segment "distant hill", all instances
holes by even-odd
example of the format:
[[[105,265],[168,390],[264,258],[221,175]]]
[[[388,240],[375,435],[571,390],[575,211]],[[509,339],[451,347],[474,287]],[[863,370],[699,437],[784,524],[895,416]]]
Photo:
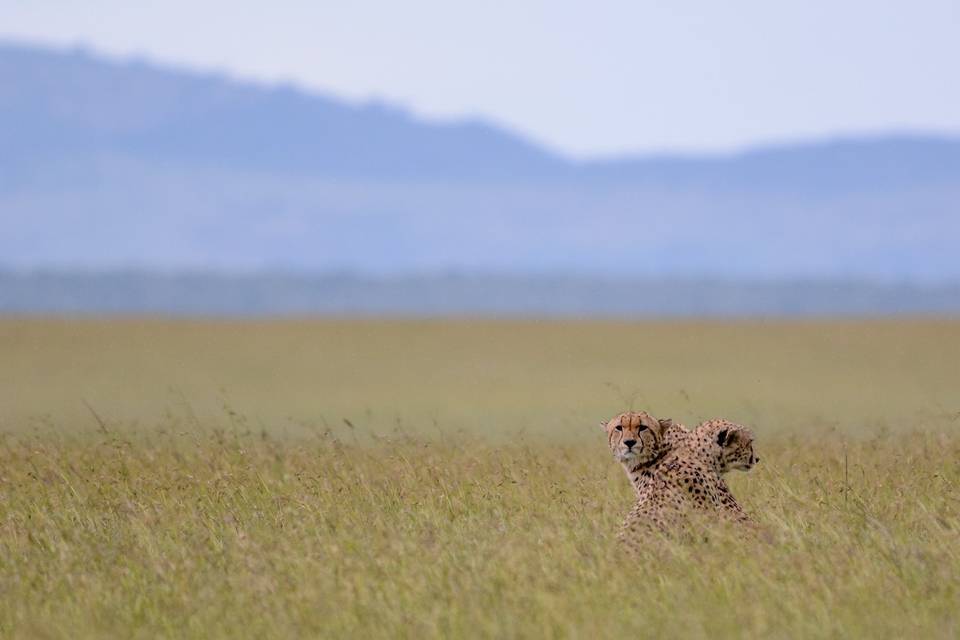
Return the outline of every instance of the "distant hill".
[[[282,270],[312,273],[335,271],[392,275],[450,270],[527,274],[580,273],[606,277],[759,279],[960,280],[960,141],[952,138],[895,136],[783,146],[720,157],[651,157],[572,162],[498,127],[478,121],[441,124],[420,120],[397,108],[379,104],[358,105],[288,87],[265,86],[138,62],[113,62],[79,51],[55,51],[5,44],[0,53],[0,266],[27,268]]]
[[[376,177],[483,178],[553,172],[565,164],[517,137],[477,121],[444,125],[417,121],[402,110],[382,104],[353,106],[332,98],[308,94],[291,87],[267,87],[240,83],[218,76],[167,70],[141,62],[106,62],[79,51],[70,54],[0,45],[0,107],[2,142],[8,153],[40,158],[52,154],[123,154],[182,167],[199,165],[309,175]]]

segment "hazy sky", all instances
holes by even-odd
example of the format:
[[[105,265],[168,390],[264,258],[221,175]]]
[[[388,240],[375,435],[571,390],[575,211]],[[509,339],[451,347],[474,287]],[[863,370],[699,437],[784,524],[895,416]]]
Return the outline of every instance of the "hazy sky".
[[[801,138],[895,130],[960,132],[960,4],[958,0],[867,1],[705,0],[575,2],[520,0],[461,3],[453,0],[339,0],[248,2],[241,0],[167,0],[150,4],[123,0],[0,0],[0,37],[54,44],[83,44],[107,54],[141,55],[159,62],[222,70],[244,78],[288,81],[355,100],[375,98],[396,102],[428,117],[482,116],[567,153],[581,156],[624,152],[725,150],[749,145]]]

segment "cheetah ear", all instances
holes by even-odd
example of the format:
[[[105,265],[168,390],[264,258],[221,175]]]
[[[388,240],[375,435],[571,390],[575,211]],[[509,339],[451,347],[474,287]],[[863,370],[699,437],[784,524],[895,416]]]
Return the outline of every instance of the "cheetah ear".
[[[671,418],[662,418],[658,420],[661,430],[665,430],[673,426],[673,422]]]
[[[718,434],[718,443],[721,446],[730,446],[743,438],[743,434],[742,429],[734,427],[735,428],[723,429]]]
[[[601,421],[600,421],[599,425],[602,431],[603,430],[605,433],[607,430],[607,422]]]

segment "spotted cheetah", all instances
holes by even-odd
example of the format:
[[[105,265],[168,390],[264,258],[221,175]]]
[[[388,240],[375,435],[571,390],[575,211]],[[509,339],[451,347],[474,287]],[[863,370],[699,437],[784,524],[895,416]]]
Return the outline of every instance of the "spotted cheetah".
[[[721,474],[732,469],[748,469],[758,461],[753,452],[753,435],[747,427],[723,420],[714,420],[703,423],[691,432],[667,419],[657,420],[645,412],[620,414],[606,424],[610,449],[624,467],[636,490],[638,499],[621,529],[620,538],[633,547],[642,539],[641,532],[651,530],[665,532],[680,524],[692,513],[717,516],[725,520],[744,523],[752,522],[730,492]]]

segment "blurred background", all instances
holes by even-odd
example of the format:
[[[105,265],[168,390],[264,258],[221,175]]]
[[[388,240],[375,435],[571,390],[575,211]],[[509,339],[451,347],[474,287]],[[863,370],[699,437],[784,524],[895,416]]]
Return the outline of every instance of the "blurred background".
[[[152,6],[108,0],[35,0],[0,4],[0,311],[18,313],[131,313],[203,315],[340,314],[582,316],[840,315],[939,314],[960,312],[960,85],[955,78],[960,52],[960,6],[955,2],[736,2],[454,3],[441,1],[321,3],[293,0],[274,4],[173,0]]]
[[[960,638],[960,0],[549,0],[162,0],[0,0],[0,638],[649,638]],[[761,463],[749,473],[729,473],[730,489],[758,525],[753,532],[690,528],[663,546],[637,533],[637,566],[611,544],[634,495],[598,424],[632,408],[689,426],[717,416],[751,427]]]

